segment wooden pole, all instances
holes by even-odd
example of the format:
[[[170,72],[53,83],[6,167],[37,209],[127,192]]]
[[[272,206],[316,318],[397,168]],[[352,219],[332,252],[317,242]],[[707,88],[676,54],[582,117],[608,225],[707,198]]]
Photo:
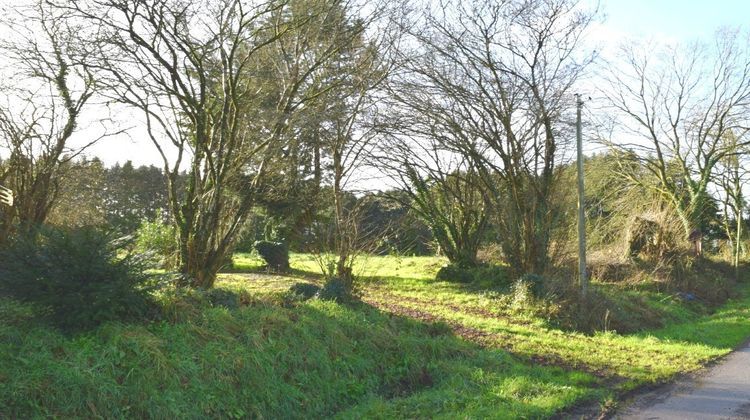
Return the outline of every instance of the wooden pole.
[[[582,144],[582,125],[581,116],[583,104],[580,94],[576,94],[577,117],[576,126],[577,152],[577,170],[578,192],[578,239],[579,261],[579,279],[582,296],[586,296],[588,291],[589,281],[586,270],[586,243],[584,189],[583,155]]]

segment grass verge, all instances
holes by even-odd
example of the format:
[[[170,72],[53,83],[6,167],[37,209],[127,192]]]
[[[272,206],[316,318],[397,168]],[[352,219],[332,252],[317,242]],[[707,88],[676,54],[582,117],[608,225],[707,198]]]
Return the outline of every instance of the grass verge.
[[[459,412],[473,417],[544,418],[577,401],[597,395],[594,376],[550,366],[529,366],[503,351],[483,348],[455,337],[446,326],[426,324],[381,312],[366,305],[351,307],[313,300],[287,309],[262,299],[234,310],[204,306],[190,319],[146,325],[109,324],[89,334],[67,337],[35,324],[27,308],[4,300],[0,305],[3,321],[0,331],[0,417],[111,417],[188,418],[222,417],[235,418],[316,418],[337,415],[342,418],[409,416],[452,416]]]
[[[291,303],[279,297],[294,281],[317,281],[315,261],[307,255],[292,256],[293,274],[282,276],[258,273],[261,263],[248,254],[236,256],[235,273],[223,275],[218,284],[220,301],[169,293],[160,297],[168,319],[146,324],[109,323],[89,333],[69,337],[36,322],[32,309],[6,299],[0,300],[0,417],[24,417],[299,418],[319,417],[370,418],[546,418],[586,402],[598,401],[603,405],[639,386],[667,381],[675,375],[700,368],[704,363],[726,354],[750,335],[750,286],[741,285],[736,298],[711,313],[698,303],[683,301],[665,293],[651,290],[621,290],[613,285],[594,285],[613,299],[647,305],[665,314],[664,327],[630,334],[611,331],[586,334],[556,328],[554,322],[505,291],[431,280],[443,261],[435,258],[370,257],[360,269],[360,290],[364,303],[348,306],[314,300]],[[220,306],[232,292],[239,295],[236,305]]]

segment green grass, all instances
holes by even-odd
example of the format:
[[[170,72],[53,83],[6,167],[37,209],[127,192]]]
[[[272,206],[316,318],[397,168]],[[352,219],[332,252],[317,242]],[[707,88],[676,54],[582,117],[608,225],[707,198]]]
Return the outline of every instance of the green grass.
[[[501,417],[544,417],[580,399],[597,395],[592,376],[553,367],[527,366],[505,352],[486,349],[454,337],[448,329],[387,315],[366,306],[352,308],[314,300],[290,309],[259,301],[236,310],[204,307],[196,317],[176,323],[162,322],[143,326],[111,324],[86,335],[70,338],[34,324],[25,308],[3,301],[4,319],[12,319],[0,328],[0,416],[119,417],[196,418],[208,416],[232,417],[305,418],[336,415],[346,419],[390,414],[407,416],[417,404],[424,414],[449,417],[458,413],[482,417],[492,412]]]
[[[613,332],[601,332],[591,335],[557,329],[548,320],[516,308],[512,301],[497,292],[483,292],[466,285],[433,281],[434,274],[444,261],[433,257],[368,257],[365,268],[359,268],[365,277],[362,291],[364,299],[382,310],[447,323],[457,330],[468,329],[467,338],[472,339],[481,333],[477,340],[486,348],[504,349],[528,362],[541,360],[568,368],[593,373],[613,386],[614,391],[626,391],[641,385],[664,382],[678,374],[698,369],[709,361],[726,354],[750,336],[750,286],[739,287],[739,298],[729,302],[713,314],[708,314],[706,307],[698,303],[685,303],[668,294],[602,284],[595,285],[602,293],[613,298],[615,303],[628,301],[647,306],[666,320],[668,325],[659,329],[624,335]],[[295,255],[292,259],[292,267],[301,271],[314,270],[307,256]]]
[[[393,278],[404,278],[418,280],[429,280],[433,279],[438,269],[448,261],[443,258],[428,256],[407,257],[393,256],[362,256],[357,258],[354,273],[357,277],[366,279]],[[320,276],[322,273],[317,259],[311,254],[291,253],[290,258],[292,273],[301,276]],[[257,255],[246,253],[239,253],[234,255],[233,261],[234,267],[232,271],[237,272],[262,272],[264,262]]]
[[[474,297],[458,291],[450,292],[450,285],[444,288],[434,284],[423,290],[399,290],[394,293],[392,287],[366,293],[366,297],[378,306],[400,312],[418,311],[431,318],[485,332],[490,335],[483,338],[485,344],[494,347],[507,349],[518,355],[532,359],[537,356],[548,358],[569,367],[600,373],[609,377],[620,377],[634,380],[640,383],[664,380],[679,372],[696,369],[705,361],[725,353],[745,336],[750,335],[750,320],[741,320],[735,316],[733,326],[740,336],[731,336],[731,331],[712,331],[726,341],[717,340],[691,339],[688,334],[672,336],[668,331],[695,328],[693,323],[668,327],[652,334],[662,340],[651,339],[649,335],[620,335],[612,333],[599,333],[590,335],[553,329],[543,320],[509,316],[512,312],[494,307],[490,298]],[[713,317],[706,320],[697,320],[696,325],[711,325]],[[449,298],[451,294],[458,296],[454,301]],[[461,308],[473,309],[478,312],[470,312]]]
[[[308,255],[292,255],[292,274],[283,276],[264,274],[261,262],[249,254],[237,254],[233,273],[223,274],[216,287],[239,293],[243,304],[234,309],[212,306],[200,296],[167,293],[161,296],[168,319],[140,325],[111,323],[83,335],[65,336],[37,322],[31,309],[8,300],[0,300],[0,417],[53,417],[262,418],[546,418],[580,404],[597,401],[603,404],[640,385],[666,381],[680,373],[691,371],[730,351],[750,335],[750,287],[742,285],[737,298],[712,312],[696,303],[685,303],[665,293],[603,285],[594,285],[617,304],[636,303],[649,306],[667,319],[665,327],[631,334],[608,332],[589,334],[563,330],[503,290],[484,290],[468,285],[432,281],[443,260],[435,257],[368,257],[354,271],[360,275],[359,289],[364,303],[349,306],[317,301],[290,303],[281,296],[292,283],[300,281],[320,282],[316,261]]]

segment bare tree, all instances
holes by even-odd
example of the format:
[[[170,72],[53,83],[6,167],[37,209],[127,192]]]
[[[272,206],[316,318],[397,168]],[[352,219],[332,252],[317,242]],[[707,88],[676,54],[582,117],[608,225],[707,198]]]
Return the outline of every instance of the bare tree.
[[[604,139],[605,143],[621,152],[617,155],[622,157],[621,174],[632,182],[654,190],[673,208],[682,222],[686,239],[699,229],[710,199],[708,190],[718,163],[749,142],[747,116],[750,99],[750,61],[748,53],[748,43],[735,32],[724,32],[719,34],[712,46],[692,45],[684,47],[668,47],[629,45],[622,47],[621,63],[611,65],[608,74],[610,82],[603,94],[608,100],[615,123],[623,132],[610,134]],[[644,182],[651,177],[641,177],[628,169],[643,166],[658,182]],[[730,135],[737,136],[733,146],[724,139]]]
[[[737,144],[738,140],[730,131],[724,139],[728,144],[724,146],[733,152],[727,155],[717,164],[715,177],[719,190],[723,209],[724,229],[731,245],[732,255],[732,263],[735,268],[735,277],[739,281],[739,265],[743,249],[744,217],[747,201],[744,192],[750,180],[750,172],[748,168],[748,151],[740,149]],[[730,223],[734,219],[734,226]]]
[[[463,268],[476,267],[478,250],[490,224],[490,208],[492,203],[472,161],[460,155],[444,149],[442,144],[434,139],[418,137],[418,141],[409,135],[410,119],[402,127],[397,119],[387,122],[388,133],[398,133],[388,135],[381,141],[372,157],[380,169],[399,185],[398,193],[390,196],[412,210],[430,229],[439,247],[438,252],[446,256],[451,263]]]
[[[498,1],[442,2],[428,10],[410,32],[413,50],[405,53],[403,71],[392,83],[396,111],[410,128],[408,135],[417,138],[437,140],[445,149],[470,159],[492,200],[499,240],[510,265],[519,272],[542,272],[547,267],[553,211],[550,201],[555,184],[555,165],[560,161],[559,148],[566,128],[565,117],[573,105],[571,88],[592,58],[591,54],[578,54],[579,38],[592,18],[591,14],[582,12],[574,0],[533,0],[529,1]]]
[[[328,103],[337,104],[339,109],[328,109],[330,119],[321,137],[321,145],[330,155],[332,194],[334,206],[335,235],[334,250],[337,255],[336,274],[339,278],[351,280],[353,263],[358,252],[371,247],[374,232],[362,232],[360,228],[360,210],[357,205],[350,209],[345,205],[346,191],[358,172],[362,170],[366,155],[371,153],[377,134],[374,123],[379,112],[378,105],[378,95],[381,84],[385,80],[392,65],[388,51],[394,40],[388,30],[387,35],[375,39],[368,45],[353,45],[348,54],[350,58],[343,69],[345,81],[335,94],[338,98]],[[381,235],[389,229],[384,226]]]
[[[84,142],[72,143],[84,110],[97,91],[96,81],[87,64],[86,54],[77,48],[72,36],[79,28],[68,21],[63,14],[57,13],[40,1],[30,6],[15,8],[13,14],[5,17],[2,24],[13,35],[0,44],[0,49],[6,57],[6,66],[3,70],[9,77],[2,89],[2,103],[0,107],[0,146],[7,156],[0,166],[0,181],[13,191],[15,201],[3,223],[1,237],[6,238],[16,226],[27,229],[44,223],[57,200],[60,186],[71,161],[88,147],[107,135],[106,131],[100,131]]]
[[[298,184],[303,183],[296,167],[305,165],[311,172],[314,189],[308,193],[313,199],[304,213],[312,216],[318,208],[318,202],[331,202],[333,210],[332,227],[313,245],[323,268],[334,267],[329,274],[351,283],[354,259],[361,253],[371,249],[376,240],[372,231],[362,228],[358,200],[350,200],[363,163],[376,137],[372,122],[378,112],[379,90],[391,67],[391,49],[398,38],[399,30],[389,21],[399,7],[388,1],[361,3],[349,2],[333,2],[326,18],[282,40],[279,44],[290,50],[300,44],[309,45],[305,55],[311,57],[327,54],[332,45],[336,47],[326,65],[317,69],[310,82],[310,90],[318,93],[317,99],[291,117],[286,152],[292,163],[289,180]],[[326,3],[317,0],[299,2],[308,7]]]
[[[142,111],[152,142],[161,155],[169,181],[170,206],[178,233],[181,271],[187,284],[199,287],[210,287],[237,240],[239,231],[255,202],[255,195],[269,171],[275,156],[283,152],[290,122],[296,112],[320,96],[320,86],[313,82],[320,69],[328,64],[341,48],[340,36],[312,38],[321,31],[320,22],[341,9],[339,2],[322,0],[315,2],[273,0],[265,1],[214,0],[201,2],[178,0],[82,0],[58,3],[59,7],[92,24],[99,60],[98,71],[105,79],[112,98]],[[185,191],[179,191],[177,179],[182,167],[188,168],[189,175]],[[316,54],[309,54],[314,42]]]

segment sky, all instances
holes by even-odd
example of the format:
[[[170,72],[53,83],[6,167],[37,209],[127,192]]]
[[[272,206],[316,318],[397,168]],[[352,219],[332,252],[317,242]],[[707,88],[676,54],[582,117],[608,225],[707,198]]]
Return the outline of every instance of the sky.
[[[598,25],[600,30],[606,33],[614,40],[618,38],[627,37],[683,42],[687,42],[699,39],[710,39],[718,28],[724,26],[735,27],[748,24],[750,13],[750,1],[742,0],[602,0],[601,7],[605,20]]]
[[[744,25],[748,29],[750,14],[750,0],[584,0],[592,5],[598,3],[601,16],[601,20],[593,24],[589,33],[589,38],[600,50],[602,56],[609,56],[619,43],[628,39],[687,43],[698,40],[709,41],[716,30],[722,27],[736,27]],[[144,164],[161,165],[161,161],[152,144],[147,140],[143,131],[131,130],[130,135],[105,140],[88,150],[87,156],[96,156],[103,160],[105,164],[110,165],[131,160],[137,165]],[[119,115],[122,124],[129,126],[137,126],[137,116],[124,112]],[[0,0],[0,6],[6,6],[22,0]]]

